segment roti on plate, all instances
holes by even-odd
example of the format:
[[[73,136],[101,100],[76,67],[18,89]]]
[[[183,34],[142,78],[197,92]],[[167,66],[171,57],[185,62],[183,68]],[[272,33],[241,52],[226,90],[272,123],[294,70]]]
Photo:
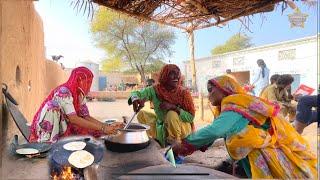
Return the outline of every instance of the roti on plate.
[[[87,151],[83,150],[79,150],[74,152],[69,156],[68,161],[70,164],[78,168],[84,168],[91,165],[94,161],[94,156],[90,153]]]
[[[16,153],[24,155],[35,154],[39,153],[39,150],[32,148],[19,148],[21,149],[17,149],[16,152]]]
[[[83,150],[85,148],[86,144],[85,142],[79,141],[72,141],[74,142],[70,142],[64,145],[63,144],[63,148],[70,151],[74,151]]]

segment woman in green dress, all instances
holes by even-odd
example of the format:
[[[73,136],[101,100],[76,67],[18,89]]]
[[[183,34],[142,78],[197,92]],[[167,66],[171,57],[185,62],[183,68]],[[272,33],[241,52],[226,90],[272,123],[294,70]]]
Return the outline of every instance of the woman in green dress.
[[[139,122],[150,126],[150,130],[148,132],[149,136],[158,140],[162,147],[169,143],[181,142],[180,141],[192,132],[192,128],[195,110],[191,94],[187,89],[182,86],[180,69],[175,64],[166,64],[160,72],[159,83],[141,90],[132,92],[128,101],[129,105],[133,104],[133,109],[135,112],[139,112],[137,116]],[[140,110],[143,108],[146,101],[152,101],[154,110],[150,111]]]

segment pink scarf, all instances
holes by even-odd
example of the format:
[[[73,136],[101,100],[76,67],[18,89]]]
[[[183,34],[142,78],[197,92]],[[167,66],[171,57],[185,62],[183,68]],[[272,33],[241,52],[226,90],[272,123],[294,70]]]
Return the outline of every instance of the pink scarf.
[[[60,87],[67,87],[70,91],[72,95],[73,99],[73,104],[75,108],[76,112],[79,117],[80,113],[80,108],[81,104],[79,99],[80,93],[87,95],[90,90],[91,85],[92,83],[93,75],[91,71],[88,68],[84,67],[78,67],[74,69],[73,70],[67,82],[57,87],[53,90],[50,93],[47,97],[43,102],[35,115],[31,126],[31,134],[29,138],[30,142],[32,142],[38,138],[36,131],[38,122],[40,117],[39,117],[43,108],[46,104],[48,101],[52,100],[53,97],[56,91],[60,89]]]

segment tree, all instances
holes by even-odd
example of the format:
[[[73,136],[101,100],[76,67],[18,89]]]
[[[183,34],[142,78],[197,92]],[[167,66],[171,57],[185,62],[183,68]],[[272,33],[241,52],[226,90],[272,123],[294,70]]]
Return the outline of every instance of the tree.
[[[220,54],[228,52],[235,51],[251,47],[254,44],[251,44],[251,38],[243,34],[242,34],[239,33],[234,35],[225,42],[225,44],[217,46],[211,50],[211,54],[213,55]]]
[[[152,61],[154,62],[150,64],[147,64],[144,68],[145,73],[148,73],[159,72],[161,69],[165,64],[163,61],[159,60],[154,60],[156,61]],[[137,70],[135,69],[127,69],[129,70],[125,70],[124,73],[132,74],[133,73],[137,73]]]
[[[103,61],[102,62],[102,71],[106,72],[107,73],[111,72],[120,71],[121,68],[123,64],[122,63],[120,58],[119,57],[115,57],[112,59],[107,59]]]
[[[128,64],[132,69],[136,69],[139,73],[143,81],[145,81],[145,68],[147,64],[150,64],[156,60],[172,56],[171,44],[174,44],[175,36],[174,32],[167,28],[158,25],[154,23],[145,22],[141,22],[138,20],[102,7],[101,6],[95,14],[93,21],[91,24],[91,31],[97,46],[105,50],[108,55],[107,62],[108,60],[110,65],[116,59],[120,60],[124,64]]]

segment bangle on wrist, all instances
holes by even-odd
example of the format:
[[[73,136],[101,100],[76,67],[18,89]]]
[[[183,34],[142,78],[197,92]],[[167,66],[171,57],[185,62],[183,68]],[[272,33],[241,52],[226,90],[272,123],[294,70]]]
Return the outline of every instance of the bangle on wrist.
[[[134,101],[139,99],[139,97],[135,96],[131,96],[131,101],[134,102]]]

